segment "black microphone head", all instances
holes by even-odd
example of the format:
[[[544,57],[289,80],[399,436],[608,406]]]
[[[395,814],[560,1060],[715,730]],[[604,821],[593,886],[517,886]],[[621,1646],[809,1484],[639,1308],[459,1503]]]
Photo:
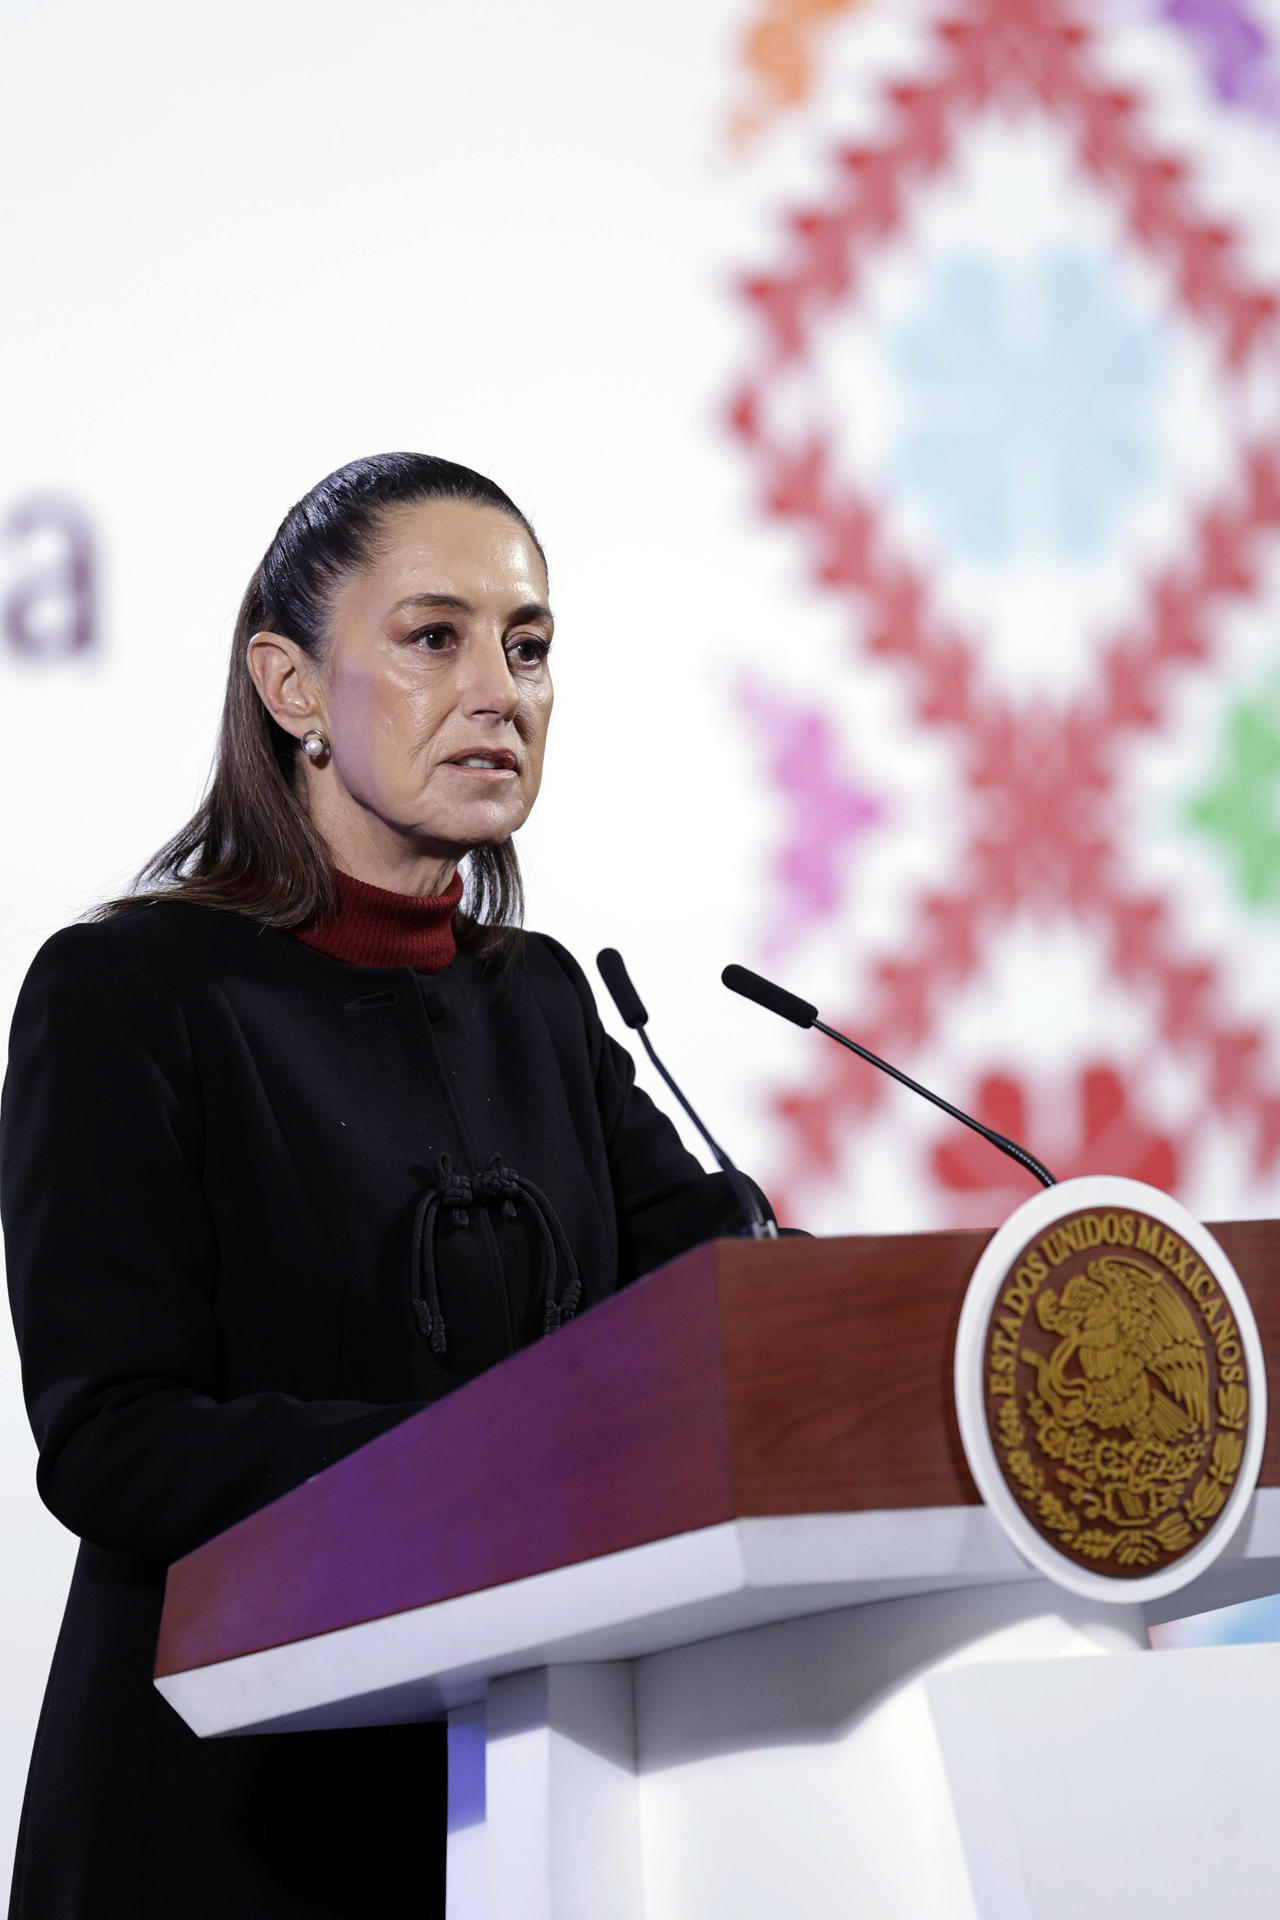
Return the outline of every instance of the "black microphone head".
[[[621,956],[615,949],[602,949],[597,956],[597,967],[618,1012],[629,1029],[642,1029],[647,1023],[647,1012],[630,979]]]
[[[811,1028],[818,1019],[818,1009],[800,998],[754,972],[739,965],[732,964],[725,967],[721,975],[722,983],[731,990],[747,998],[767,1010],[804,1028]]]

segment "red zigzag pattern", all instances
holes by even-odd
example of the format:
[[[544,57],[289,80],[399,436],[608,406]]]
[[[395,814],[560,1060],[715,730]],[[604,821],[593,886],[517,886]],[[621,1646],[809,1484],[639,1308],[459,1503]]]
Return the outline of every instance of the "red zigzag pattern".
[[[873,1048],[902,1059],[930,1038],[945,999],[978,971],[985,944],[1014,909],[1067,913],[1103,928],[1116,977],[1153,998],[1161,1037],[1200,1062],[1211,1106],[1250,1129],[1257,1168],[1273,1166],[1280,1151],[1280,1096],[1267,1071],[1267,1035],[1231,1021],[1215,961],[1180,953],[1170,903],[1129,886],[1115,824],[1116,766],[1126,737],[1161,725],[1173,675],[1212,663],[1216,614],[1255,589],[1260,542],[1280,531],[1280,438],[1248,445],[1230,494],[1200,512],[1182,559],[1147,582],[1142,617],[1105,646],[1093,692],[1062,710],[1021,710],[979,684],[976,648],[935,607],[927,578],[891,549],[874,502],[837,481],[831,441],[819,435],[796,447],[770,434],[767,399],[774,376],[805,351],[812,323],[831,307],[856,298],[859,266],[905,223],[918,189],[950,163],[964,122],[988,109],[1047,112],[1069,128],[1081,169],[1120,201],[1132,239],[1165,265],[1181,305],[1213,334],[1225,377],[1237,378],[1277,353],[1277,298],[1251,284],[1233,232],[1198,215],[1185,163],[1159,150],[1145,133],[1138,97],[1104,83],[1087,32],[1048,0],[981,0],[938,28],[933,77],[886,90],[887,132],[881,144],[839,150],[830,205],[791,215],[786,267],[742,286],[762,332],[758,362],[730,406],[731,429],[758,467],[763,508],[806,534],[815,581],[852,603],[869,652],[902,670],[919,724],[947,730],[957,744],[976,822],[955,888],[922,896],[902,958],[884,958],[871,968],[870,995],[847,1018]],[[774,1101],[790,1147],[784,1187],[835,1169],[840,1136],[882,1097],[885,1083],[845,1055],[833,1052],[814,1086]]]

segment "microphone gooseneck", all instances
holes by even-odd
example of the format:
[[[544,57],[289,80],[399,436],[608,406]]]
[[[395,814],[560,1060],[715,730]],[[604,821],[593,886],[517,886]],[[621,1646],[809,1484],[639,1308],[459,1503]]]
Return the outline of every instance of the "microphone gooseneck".
[[[777,1237],[776,1223],[765,1215],[752,1188],[710,1133],[654,1050],[646,1032],[647,1012],[634,987],[621,956],[615,949],[604,949],[597,956],[597,968],[624,1024],[637,1033],[649,1059],[700,1135],[729,1183],[753,1238],[768,1239]]]
[[[1057,1184],[1056,1179],[1034,1155],[1013,1141],[978,1121],[877,1055],[819,1019],[817,1008],[749,969],[733,964],[725,967],[720,978],[726,987],[770,1011],[804,1028],[815,1028],[983,1137],[991,1145],[1008,1155],[1046,1187]]]

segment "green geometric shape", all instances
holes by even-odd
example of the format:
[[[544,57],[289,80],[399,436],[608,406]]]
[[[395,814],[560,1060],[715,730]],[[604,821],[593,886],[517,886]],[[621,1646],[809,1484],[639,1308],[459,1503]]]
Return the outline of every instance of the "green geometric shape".
[[[1186,805],[1186,822],[1217,841],[1228,860],[1237,891],[1248,905],[1261,908],[1280,907],[1280,677],[1266,682],[1253,698],[1239,701],[1229,713],[1220,750],[1219,763],[1210,785]]]

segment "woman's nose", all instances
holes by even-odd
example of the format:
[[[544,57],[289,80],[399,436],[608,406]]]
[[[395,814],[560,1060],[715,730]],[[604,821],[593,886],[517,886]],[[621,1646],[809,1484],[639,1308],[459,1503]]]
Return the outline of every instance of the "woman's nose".
[[[471,643],[464,649],[459,664],[458,692],[460,701],[466,711],[478,714],[494,713],[508,719],[518,707],[518,690],[510,669],[510,664],[500,635],[473,636]]]

